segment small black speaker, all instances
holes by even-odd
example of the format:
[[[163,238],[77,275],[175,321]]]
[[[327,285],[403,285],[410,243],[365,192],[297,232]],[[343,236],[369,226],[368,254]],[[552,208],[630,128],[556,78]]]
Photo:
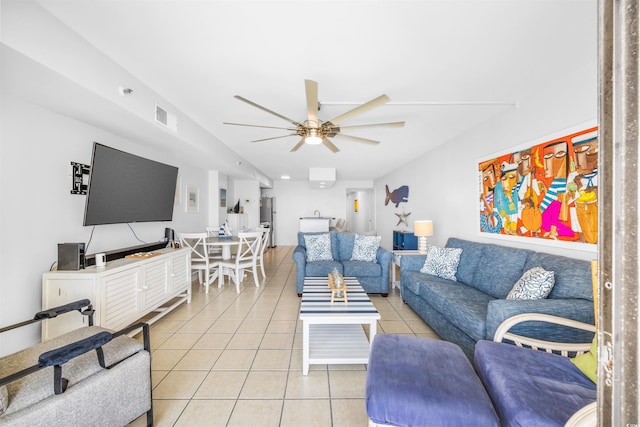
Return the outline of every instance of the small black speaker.
[[[85,268],[85,243],[60,243],[58,246],[58,263],[57,270],[79,270]]]
[[[165,228],[165,237],[164,239],[165,243],[170,244],[175,240],[175,233],[173,229],[171,228]]]

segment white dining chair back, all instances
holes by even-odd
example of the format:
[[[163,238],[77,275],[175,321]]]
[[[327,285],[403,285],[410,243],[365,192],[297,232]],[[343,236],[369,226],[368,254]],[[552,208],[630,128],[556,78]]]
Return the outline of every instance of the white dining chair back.
[[[181,247],[190,249],[191,259],[191,271],[196,270],[198,273],[199,284],[204,284],[205,288],[205,293],[209,293],[209,286],[216,278],[217,272],[212,272],[216,267],[212,262],[211,264],[206,242],[207,235],[206,231],[201,233],[178,233],[178,237]],[[203,272],[204,274],[204,281],[203,278]]]
[[[214,261],[222,259],[222,248],[219,246],[208,245],[208,252],[210,261]],[[207,226],[205,229],[208,237],[214,237],[219,236],[220,227]]]
[[[237,253],[234,259],[218,261],[216,264],[219,270],[231,270],[231,275],[236,287],[236,292],[240,293],[239,286],[243,279],[245,270],[252,270],[255,286],[259,288],[259,280],[257,272],[257,261],[260,249],[262,233],[261,231],[254,231],[252,232],[242,232],[238,233],[239,244]],[[218,275],[219,283],[219,287],[223,284],[224,278],[224,274]]]
[[[261,272],[263,278],[267,278],[266,277],[264,266],[264,253],[269,243],[269,239],[271,231],[271,228],[267,227],[258,227],[257,230],[262,232],[261,243],[260,250],[258,255],[257,262],[260,268]]]

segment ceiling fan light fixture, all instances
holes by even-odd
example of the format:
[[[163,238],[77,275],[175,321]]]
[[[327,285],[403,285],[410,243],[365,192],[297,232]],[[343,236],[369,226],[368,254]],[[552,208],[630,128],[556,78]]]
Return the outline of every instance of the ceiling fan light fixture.
[[[318,145],[322,143],[322,138],[321,138],[317,136],[309,136],[305,138],[305,143],[307,144],[314,145]]]
[[[309,135],[305,137],[305,143],[307,144],[314,145],[318,145],[322,143],[322,138],[318,136],[317,135],[317,130],[313,128],[312,127],[309,131]]]

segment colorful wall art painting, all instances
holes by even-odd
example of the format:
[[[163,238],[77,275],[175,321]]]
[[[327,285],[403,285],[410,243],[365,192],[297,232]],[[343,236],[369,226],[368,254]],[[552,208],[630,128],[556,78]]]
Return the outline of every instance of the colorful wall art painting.
[[[506,153],[479,162],[477,171],[479,187],[479,228],[482,235],[516,236],[523,238],[561,242],[562,241],[596,245],[598,240],[598,134],[596,126],[585,125],[574,129],[560,132],[555,136],[547,137]]]

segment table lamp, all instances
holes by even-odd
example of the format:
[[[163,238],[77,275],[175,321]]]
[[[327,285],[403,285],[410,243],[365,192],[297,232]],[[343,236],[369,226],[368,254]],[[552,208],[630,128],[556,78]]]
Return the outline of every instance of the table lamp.
[[[433,224],[431,220],[418,220],[414,222],[414,235],[418,237],[418,252],[421,254],[427,254],[427,237],[433,235]]]

